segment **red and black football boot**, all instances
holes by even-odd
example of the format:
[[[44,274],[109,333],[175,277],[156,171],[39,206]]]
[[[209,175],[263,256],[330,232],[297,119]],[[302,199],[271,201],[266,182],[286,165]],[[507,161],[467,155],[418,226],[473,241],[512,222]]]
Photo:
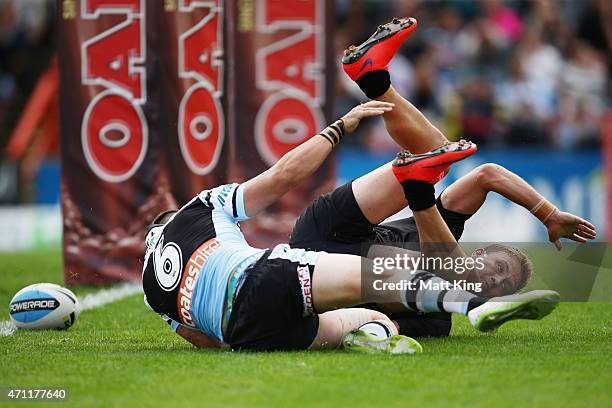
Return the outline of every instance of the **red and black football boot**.
[[[400,183],[406,180],[419,180],[434,184],[441,180],[445,175],[448,168],[454,163],[464,159],[473,154],[477,151],[477,145],[470,142],[461,141],[463,142],[454,142],[446,144],[429,152],[422,154],[414,155],[406,151],[399,152],[396,158],[393,162],[392,167],[393,174]]]
[[[417,20],[413,18],[395,18],[390,22],[378,27],[377,31],[367,40],[357,47],[351,46],[345,53],[342,59],[343,68],[352,80],[356,81],[367,72],[378,70],[387,70],[389,63],[401,45],[405,40],[417,27]]]

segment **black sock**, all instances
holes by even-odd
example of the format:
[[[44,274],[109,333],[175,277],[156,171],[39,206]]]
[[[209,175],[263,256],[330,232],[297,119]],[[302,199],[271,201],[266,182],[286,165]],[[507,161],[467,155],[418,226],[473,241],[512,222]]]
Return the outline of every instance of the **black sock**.
[[[427,209],[435,205],[435,191],[434,186],[424,181],[416,180],[404,180],[401,184],[410,208],[413,211],[418,211]]]
[[[358,79],[356,82],[360,88],[370,99],[374,99],[384,94],[389,88],[391,84],[389,72],[385,70],[374,70],[366,73]]]
[[[468,303],[467,310],[468,312],[477,307],[487,302],[487,299],[485,299],[480,297],[477,297],[470,299]]]

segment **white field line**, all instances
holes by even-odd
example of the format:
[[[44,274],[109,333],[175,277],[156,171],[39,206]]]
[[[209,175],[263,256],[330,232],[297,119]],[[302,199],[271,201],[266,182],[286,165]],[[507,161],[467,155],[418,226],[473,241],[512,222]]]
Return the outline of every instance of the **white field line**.
[[[1,321],[0,324],[0,336],[3,337],[9,336],[13,334],[16,330],[17,329],[15,325],[9,320],[5,321]]]
[[[100,290],[97,292],[83,296],[80,300],[80,305],[81,311],[84,311],[104,306],[104,305],[115,302],[135,294],[142,292],[142,286],[137,283],[123,283],[112,287]],[[17,329],[15,325],[10,320],[0,321],[0,337],[4,337],[12,335]]]

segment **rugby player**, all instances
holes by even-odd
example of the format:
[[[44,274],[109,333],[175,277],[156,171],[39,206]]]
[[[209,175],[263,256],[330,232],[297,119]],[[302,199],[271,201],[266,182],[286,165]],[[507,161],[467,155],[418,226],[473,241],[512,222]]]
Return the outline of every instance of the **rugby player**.
[[[467,291],[449,287],[442,278],[427,273],[399,268],[391,269],[376,277],[384,284],[399,289],[377,290],[362,284],[362,276],[375,277],[373,260],[353,255],[309,251],[282,244],[270,249],[252,248],[240,231],[238,223],[256,215],[296,185],[314,173],[345,133],[353,132],[363,117],[392,113],[394,105],[383,101],[371,101],[356,108],[317,135],[288,153],[267,171],[242,184],[229,184],[203,191],[178,210],[162,213],[149,228],[146,237],[146,250],[143,271],[143,286],[146,303],[166,320],[179,335],[200,347],[221,347],[227,343],[232,349],[275,350],[337,348],[348,338],[349,346],[390,353],[413,353],[422,349],[415,340],[400,335],[385,314],[373,310],[351,307],[365,303],[394,304],[414,312],[451,312],[467,316],[474,327],[481,331],[490,331],[512,319],[539,319],[550,313],[558,303],[559,295],[552,291],[535,291],[523,294],[485,299]],[[474,153],[477,147],[470,143],[450,143],[420,155],[399,155],[393,165],[393,173],[414,216],[421,242],[451,242],[455,240],[436,207],[433,185],[442,178],[451,164]],[[354,331],[372,320],[387,322],[392,336],[382,342]]]
[[[316,200],[302,214],[295,225],[289,242],[290,246],[312,250],[359,255],[373,259],[385,257],[392,258],[398,253],[418,257],[420,252],[398,250],[394,246],[419,250],[419,236],[415,219],[411,217],[391,222],[382,222],[405,207],[407,203],[401,185],[397,183],[390,165],[386,165],[340,187]],[[383,25],[367,40],[357,47],[351,46],[345,51],[342,62],[345,71],[371,99],[394,103],[394,110],[384,114],[385,124],[392,138],[403,148],[415,154],[427,152],[448,142],[441,132],[426,119],[416,108],[397,93],[391,84],[387,66],[400,46],[417,27],[417,21],[413,19],[395,19],[390,23]],[[485,163],[450,185],[436,200],[437,208],[456,241],[464,232],[464,224],[483,204],[489,192],[495,192],[532,212],[547,227],[549,239],[557,248],[561,249],[560,237],[580,242],[595,238],[596,232],[594,226],[585,220],[557,209],[519,176],[498,165]],[[472,256],[487,259],[482,269],[473,268],[462,274],[437,270],[438,274],[450,281],[463,280],[480,283],[482,290],[479,295],[485,297],[500,296],[515,293],[524,287],[532,273],[532,266],[527,256],[518,249],[506,245],[495,244],[475,250]],[[400,327],[400,333],[412,337],[449,335],[451,327],[451,319],[448,313],[414,313],[403,311],[394,314],[384,304],[380,309],[386,311]],[[458,247],[445,247],[445,251],[458,250],[460,256],[465,256]]]

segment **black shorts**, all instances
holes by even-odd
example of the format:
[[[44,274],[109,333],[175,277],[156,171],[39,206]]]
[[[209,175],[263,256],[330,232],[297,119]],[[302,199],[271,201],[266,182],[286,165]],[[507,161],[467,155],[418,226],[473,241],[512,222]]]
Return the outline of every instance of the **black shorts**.
[[[295,248],[302,248],[311,250],[367,256],[370,245],[377,244],[419,250],[419,238],[415,219],[411,217],[377,225],[372,224],[366,219],[358,205],[352,190],[352,181],[339,187],[330,193],[323,195],[313,202],[301,215],[294,226],[290,240],[290,245]],[[420,313],[407,312],[389,316],[400,325],[400,333],[412,337],[435,336],[448,336],[451,328],[451,316],[447,313]],[[436,202],[439,211],[455,238],[459,240],[464,230],[464,224],[470,216],[447,210],[443,207],[440,197]],[[376,310],[376,305],[363,305]]]
[[[412,247],[406,244],[419,244],[419,238],[415,220],[411,217],[384,223],[378,225],[372,224],[366,219],[358,205],[352,190],[352,181],[316,199],[302,214],[297,221],[292,231],[289,243],[292,247],[297,247],[311,250],[367,256],[369,246],[374,244],[405,247],[418,250],[418,245]],[[464,225],[469,216],[444,209],[440,197],[435,201],[439,211],[455,238],[459,240],[464,230]]]
[[[309,205],[297,220],[291,233],[289,244],[293,247],[305,248],[310,250],[349,254],[363,256],[363,246],[374,241],[376,237],[372,224],[366,219],[358,205],[352,191],[352,183],[348,183],[327,194],[322,195]]]
[[[235,350],[269,351],[276,350],[306,350],[313,342],[318,332],[319,320],[312,307],[311,285],[314,266],[308,263],[294,262],[288,259],[279,258],[269,259],[273,250],[268,250],[253,266],[246,271],[246,277],[234,301],[225,337],[226,342]]]

